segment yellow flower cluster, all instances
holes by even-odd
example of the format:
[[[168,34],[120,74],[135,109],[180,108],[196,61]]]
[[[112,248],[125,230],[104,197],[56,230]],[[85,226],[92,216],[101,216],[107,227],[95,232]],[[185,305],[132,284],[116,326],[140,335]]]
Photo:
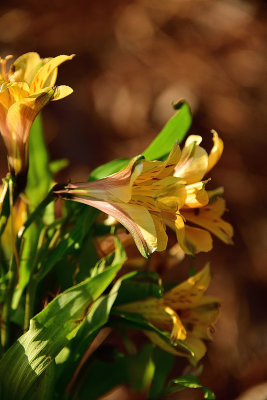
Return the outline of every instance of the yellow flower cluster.
[[[115,218],[130,231],[141,253],[146,257],[155,251],[162,251],[166,249],[168,238],[166,231],[166,224],[176,231],[178,242],[186,254],[193,255],[201,251],[209,251],[212,247],[212,240],[210,232],[226,243],[231,243],[233,232],[232,226],[221,218],[225,210],[225,203],[221,196],[222,190],[209,191],[205,188],[208,180],[202,180],[205,174],[213,167],[220,157],[223,149],[223,144],[217,133],[213,132],[214,145],[209,155],[200,145],[201,136],[189,136],[182,151],[178,144],[174,146],[166,161],[147,161],[139,157],[134,158],[124,170],[97,181],[75,184],[69,184],[63,189],[55,192],[59,196],[93,206]]]
[[[218,318],[220,303],[219,299],[209,296],[204,295],[210,283],[210,272],[208,264],[198,273],[165,293],[162,298],[149,298],[123,305],[117,308],[121,312],[138,314],[144,317],[148,321],[161,330],[169,332],[171,338],[169,343],[160,337],[156,332],[150,331],[144,331],[150,340],[166,351],[176,355],[188,357],[193,364],[198,362],[206,353],[206,347],[203,341],[211,339],[211,334],[214,329],[213,325]],[[184,348],[181,344],[184,344]]]
[[[42,59],[36,52],[31,52],[23,55],[16,59],[10,67],[9,71],[6,70],[6,62],[13,56],[9,56],[4,59],[0,59],[0,130],[6,146],[8,154],[8,160],[11,171],[17,175],[27,170],[28,164],[28,138],[31,126],[35,118],[42,108],[51,100],[58,100],[72,93],[72,89],[67,86],[54,87],[57,76],[57,67],[65,61],[73,58],[73,56],[60,55],[54,58],[48,58]]]

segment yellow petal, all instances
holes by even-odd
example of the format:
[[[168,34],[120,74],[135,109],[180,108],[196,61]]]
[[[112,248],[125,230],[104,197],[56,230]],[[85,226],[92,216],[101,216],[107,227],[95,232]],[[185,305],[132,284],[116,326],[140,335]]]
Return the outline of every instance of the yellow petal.
[[[201,271],[175,287],[164,294],[164,300],[165,304],[169,306],[175,310],[182,310],[190,308],[195,307],[198,303],[203,294],[207,289],[209,285],[210,281],[210,272],[209,265],[206,265]]]
[[[184,220],[180,214],[177,214],[174,222],[173,224],[171,220],[166,220],[167,225],[171,227],[171,228],[175,230],[178,242],[180,246],[185,253],[190,255],[194,255],[195,253],[195,246],[186,239],[185,228]]]
[[[180,157],[181,152],[178,143],[175,143],[166,161],[163,162],[159,161],[149,161],[143,160],[143,172],[138,178],[136,182],[137,184],[141,184],[145,182],[146,185],[162,179],[172,175],[175,167]]]
[[[212,248],[212,238],[210,234],[206,231],[202,229],[197,228],[185,225],[185,239],[188,247],[192,250],[193,250],[194,255],[200,252],[207,252],[211,250]]]
[[[199,182],[192,184],[188,185],[187,184],[185,188],[186,190],[186,194],[185,205],[191,208],[195,208],[202,207],[208,204],[209,200],[209,198],[208,194],[205,189],[205,186],[208,181],[201,181],[203,182]]]
[[[220,139],[216,131],[214,130],[212,130],[213,136],[213,140],[214,144],[212,149],[208,157],[208,165],[206,173],[210,171],[213,168],[220,158],[222,154],[224,145],[222,139]]]
[[[7,110],[15,102],[20,100],[29,95],[29,88],[27,84],[28,83],[23,82],[15,83],[7,83],[5,82],[0,85],[0,102]]]
[[[166,233],[166,228],[164,222],[158,217],[152,214],[151,214],[154,224],[156,230],[157,242],[157,251],[163,251],[166,249],[168,240],[168,237]]]
[[[73,89],[71,87],[64,85],[60,85],[62,86],[57,86],[55,90],[54,97],[53,95],[52,101],[55,101],[63,98],[68,96],[69,95],[73,92]]]
[[[191,332],[195,336],[204,339],[211,339],[211,334],[213,331],[213,325],[216,321],[218,319],[220,307],[220,300],[218,299],[209,297],[207,304],[200,305],[191,309],[184,310],[181,314],[181,316],[183,323],[186,327],[187,331]]]
[[[36,116],[39,112],[50,100],[53,95],[54,91],[53,89],[47,89],[35,94],[36,95],[29,96],[15,103],[9,108],[7,116],[7,123],[11,132],[14,132],[17,138],[25,143],[31,126]]]
[[[222,207],[224,206],[224,202],[220,199],[217,199],[215,203],[198,209],[198,213],[196,214],[191,210],[183,209],[183,215],[186,219],[186,220],[194,223],[199,226],[206,229],[212,233],[225,243],[232,244],[233,229],[231,225],[218,216],[222,211]],[[219,207],[217,210],[217,205]]]
[[[193,352],[185,345],[185,341],[177,341],[175,344],[169,343],[159,336],[157,333],[150,331],[146,330],[148,331],[144,331],[145,335],[154,343],[159,347],[165,351],[176,356],[191,357],[193,356]]]
[[[38,53],[34,52],[28,52],[17,58],[10,68],[9,79],[12,82],[26,82],[30,86],[33,78],[36,73],[43,63]]]
[[[163,299],[153,298],[148,298],[146,299],[126,304],[118,307],[119,310],[128,313],[133,313],[141,315],[149,322],[158,328],[165,331],[169,331],[171,335],[171,341],[174,342],[177,340],[184,340],[186,337],[186,331],[177,313],[172,309],[164,304]]]
[[[47,104],[53,95],[53,90],[49,89],[35,95],[27,97],[15,103],[9,108],[6,119],[6,129],[2,133],[8,152],[8,157],[10,165],[16,174],[20,172],[27,164],[27,141],[31,126],[35,118],[45,104]]]
[[[201,181],[206,172],[208,165],[208,156],[206,151],[202,147],[198,146],[202,139],[200,136],[194,135],[188,136],[188,138],[182,151],[180,160],[175,169],[174,175],[185,179],[186,183],[190,184],[196,182]]]
[[[56,77],[56,73],[54,71],[59,65],[68,60],[70,60],[75,56],[73,55],[69,56],[63,55],[61,55],[51,59],[45,64],[41,67],[35,76],[30,87],[30,93],[34,93],[47,86],[54,86]],[[52,75],[53,79],[50,79]]]
[[[188,348],[192,351],[193,355],[190,359],[190,362],[194,365],[195,365],[203,358],[206,353],[207,349],[206,346],[202,340],[189,334],[184,342]]]

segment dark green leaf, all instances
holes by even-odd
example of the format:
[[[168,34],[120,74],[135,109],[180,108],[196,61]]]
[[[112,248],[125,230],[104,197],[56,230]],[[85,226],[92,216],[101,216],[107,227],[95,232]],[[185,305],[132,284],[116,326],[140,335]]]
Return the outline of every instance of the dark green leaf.
[[[116,306],[140,300],[149,297],[162,297],[162,287],[160,284],[160,280],[159,275],[152,271],[136,271],[127,275],[127,279],[125,278],[122,282],[118,294],[116,301]]]
[[[162,350],[162,349],[156,347],[153,352],[153,360],[155,367],[155,372],[153,381],[150,390],[148,397],[149,400],[158,399],[162,392],[165,385],[166,380],[173,366],[175,356]]]
[[[165,391],[163,392],[166,394],[174,393],[175,392],[180,391],[186,388],[197,389],[202,389],[203,395],[205,399],[212,400],[216,399],[216,397],[214,393],[209,389],[203,386],[200,382],[197,377],[190,375],[186,375],[181,377],[174,379],[170,381]]]

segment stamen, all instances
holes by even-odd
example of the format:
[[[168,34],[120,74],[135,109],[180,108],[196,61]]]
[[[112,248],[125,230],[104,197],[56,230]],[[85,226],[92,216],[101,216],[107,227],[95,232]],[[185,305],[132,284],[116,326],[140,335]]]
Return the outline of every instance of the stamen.
[[[1,71],[2,76],[4,80],[8,80],[8,78],[6,70],[6,62],[12,58],[14,57],[11,55],[9,55],[7,56],[3,59],[0,57]]]

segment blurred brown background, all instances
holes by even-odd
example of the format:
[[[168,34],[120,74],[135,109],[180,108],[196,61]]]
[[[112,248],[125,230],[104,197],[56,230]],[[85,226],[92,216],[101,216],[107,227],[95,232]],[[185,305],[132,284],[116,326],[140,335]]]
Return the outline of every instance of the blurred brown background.
[[[46,137],[52,159],[68,157],[71,166],[62,174],[61,179],[81,180],[87,178],[91,169],[116,157],[130,157],[142,152],[172,114],[171,102],[184,98],[191,104],[194,121],[189,133],[202,134],[206,148],[212,147],[210,129],[215,128],[226,143],[223,157],[212,173],[211,187],[224,186],[229,212],[226,217],[235,227],[235,246],[229,247],[214,239],[214,251],[197,257],[196,264],[200,266],[210,259],[214,276],[210,293],[223,298],[223,307],[214,338],[204,362],[202,382],[216,392],[218,400],[236,399],[246,390],[267,380],[267,275],[266,254],[267,218],[264,206],[267,153],[267,122],[266,103],[267,99],[266,2],[258,0],[245,1],[239,0],[220,1],[212,0],[149,0],[55,1],[31,0],[11,1],[0,3],[0,32],[1,56],[12,54],[16,57],[25,52],[38,51],[42,57],[76,53],[76,58],[60,67],[58,83],[68,84],[74,88],[74,94],[62,101],[50,104],[43,112]],[[192,391],[176,395],[176,399],[200,399],[201,395]],[[5,174],[6,166],[4,145],[0,141],[1,175]],[[262,400],[267,398],[267,389],[264,394],[250,394],[246,399]],[[137,398],[123,392],[115,398]]]

